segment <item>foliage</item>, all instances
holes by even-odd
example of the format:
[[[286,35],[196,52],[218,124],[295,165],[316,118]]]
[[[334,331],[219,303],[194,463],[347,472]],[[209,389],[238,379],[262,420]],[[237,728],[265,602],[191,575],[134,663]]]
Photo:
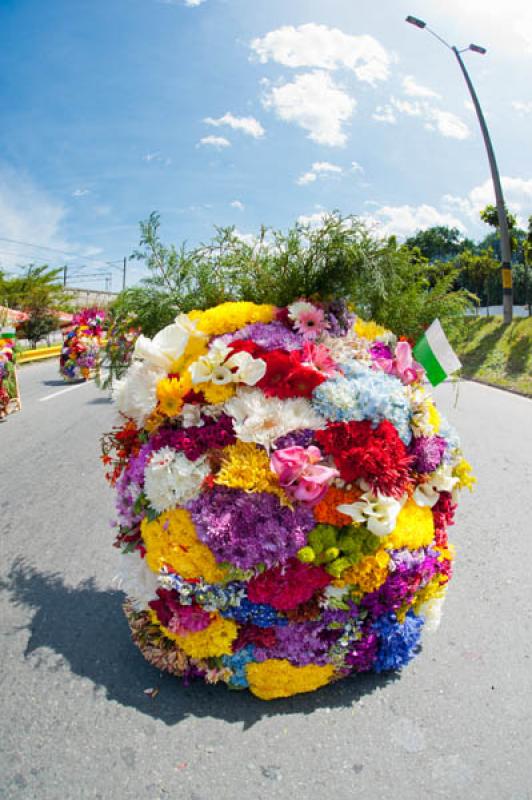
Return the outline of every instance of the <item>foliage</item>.
[[[245,300],[284,306],[301,297],[344,296],[361,315],[371,317],[401,334],[415,338],[437,317],[458,335],[464,311],[471,303],[471,295],[464,289],[454,290],[457,269],[440,265],[436,270],[418,250],[398,245],[394,237],[379,239],[355,216],[343,216],[336,212],[326,216],[319,227],[297,223],[286,232],[262,227],[257,237],[241,238],[233,227],[217,228],[212,240],[192,250],[163,245],[159,239],[160,218],[154,213],[141,226],[141,248],[133,256],[145,262],[149,273],[140,286],[121,293],[113,308],[122,313],[135,311],[143,332],[149,336],[171,321],[176,314],[196,308],[203,309],[228,300]]]
[[[474,249],[474,244],[471,240],[464,238],[460,230],[456,227],[440,226],[432,226],[430,228],[416,232],[416,234],[406,239],[405,244],[411,249],[418,248],[421,254],[430,261],[444,261],[454,257],[467,248]]]
[[[46,337],[50,333],[58,328],[58,320],[56,316],[45,308],[35,307],[31,307],[26,310],[30,315],[28,320],[23,323],[19,328],[19,334],[31,342],[34,349],[38,342]]]
[[[481,317],[466,320],[466,336],[457,350],[463,365],[463,376],[471,378],[475,378],[494,385],[502,386],[532,397],[532,318],[515,319],[510,325],[504,325],[501,317]]]

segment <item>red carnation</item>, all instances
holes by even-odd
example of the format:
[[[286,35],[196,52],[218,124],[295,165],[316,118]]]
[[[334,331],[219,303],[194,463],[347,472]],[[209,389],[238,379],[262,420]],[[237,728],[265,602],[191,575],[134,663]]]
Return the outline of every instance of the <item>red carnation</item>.
[[[445,529],[449,526],[454,524],[454,516],[457,505],[452,502],[452,495],[448,492],[441,492],[438,501],[432,508],[435,528],[440,528]]]
[[[262,628],[252,624],[241,626],[237,639],[232,645],[234,653],[250,644],[263,648],[268,649],[272,648],[278,643],[274,628]]]
[[[288,353],[282,350],[277,349],[260,355],[266,363],[266,373],[257,386],[268,396],[274,396],[284,399],[298,397],[310,398],[314,389],[325,380],[326,376],[312,368],[301,364],[299,351]]]
[[[330,583],[331,577],[323,568],[301,563],[298,559],[292,558],[285,563],[269,569],[251,579],[248,585],[248,597],[251,602],[258,603],[266,603],[281,611],[292,609],[303,603],[307,602],[317,591],[322,589]]]
[[[385,495],[398,497],[402,495],[410,481],[409,468],[412,461],[394,425],[386,420],[374,428],[369,420],[348,422],[330,423],[326,430],[316,432],[316,439],[328,454],[333,456],[337,467],[343,480],[353,482],[359,479],[365,480],[374,492],[378,491]]]

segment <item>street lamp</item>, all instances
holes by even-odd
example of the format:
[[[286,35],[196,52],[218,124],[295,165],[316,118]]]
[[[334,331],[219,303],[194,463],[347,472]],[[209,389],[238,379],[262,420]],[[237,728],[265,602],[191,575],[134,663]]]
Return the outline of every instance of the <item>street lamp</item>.
[[[460,53],[470,51],[484,55],[487,49],[475,44],[471,44],[467,47],[460,50],[455,46],[450,45],[434,31],[430,29],[424,21],[412,16],[407,16],[406,21],[418,28],[426,30],[454,53],[466,82],[478,118],[488,157],[496,202],[500,236],[502,264],[503,306],[504,324],[512,322],[513,310],[513,298],[511,260],[511,248],[507,216],[499,173],[492,144],[484,116],[473,85]]]

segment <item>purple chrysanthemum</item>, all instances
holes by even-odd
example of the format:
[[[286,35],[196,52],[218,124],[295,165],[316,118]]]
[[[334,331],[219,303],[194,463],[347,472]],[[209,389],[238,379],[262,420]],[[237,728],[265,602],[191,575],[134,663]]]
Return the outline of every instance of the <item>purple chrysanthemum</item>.
[[[241,569],[248,569],[260,564],[270,567],[295,555],[298,549],[305,545],[307,535],[315,524],[312,512],[301,504],[293,510],[283,506],[275,495],[264,492],[250,493],[225,487],[215,487],[189,502],[186,506],[192,517],[199,537],[213,552],[218,561],[231,563]]]
[[[260,662],[270,659],[286,659],[296,666],[304,666],[310,664],[324,665],[328,663],[327,653],[331,645],[330,639],[327,635],[326,627],[323,622],[305,622],[275,628],[276,638],[276,644],[268,649],[257,647],[255,651],[255,659]],[[335,632],[335,639],[341,634],[340,630]]]
[[[415,459],[413,467],[418,473],[429,473],[434,471],[441,463],[446,450],[447,444],[445,439],[439,436],[432,436],[430,437],[420,437],[413,440],[410,447],[410,453]]]
[[[278,450],[295,446],[300,446],[306,448],[310,446],[313,443],[315,435],[315,431],[310,429],[304,429],[300,430],[294,431],[275,440],[273,448]]]
[[[234,341],[250,339],[256,344],[265,350],[269,351],[277,349],[282,349],[288,351],[302,349],[305,340],[303,336],[292,330],[279,321],[274,321],[270,323],[258,323],[247,325],[234,333],[225,335],[219,338],[225,343],[229,344]]]
[[[158,450],[164,447],[171,447],[178,451],[182,451],[189,460],[196,461],[208,450],[212,448],[222,448],[235,443],[236,439],[233,431],[232,420],[230,416],[222,414],[217,420],[207,416],[202,417],[202,425],[176,429],[172,428],[162,428],[150,439],[152,450]]]

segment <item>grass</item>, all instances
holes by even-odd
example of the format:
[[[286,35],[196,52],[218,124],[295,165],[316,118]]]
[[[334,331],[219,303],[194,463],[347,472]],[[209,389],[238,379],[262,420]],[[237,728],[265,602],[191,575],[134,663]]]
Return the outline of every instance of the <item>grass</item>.
[[[508,327],[504,325],[500,316],[492,317],[480,317],[467,320],[466,335],[461,345],[455,347],[463,364],[462,373],[464,377],[478,380],[532,397],[532,318],[515,319]]]

